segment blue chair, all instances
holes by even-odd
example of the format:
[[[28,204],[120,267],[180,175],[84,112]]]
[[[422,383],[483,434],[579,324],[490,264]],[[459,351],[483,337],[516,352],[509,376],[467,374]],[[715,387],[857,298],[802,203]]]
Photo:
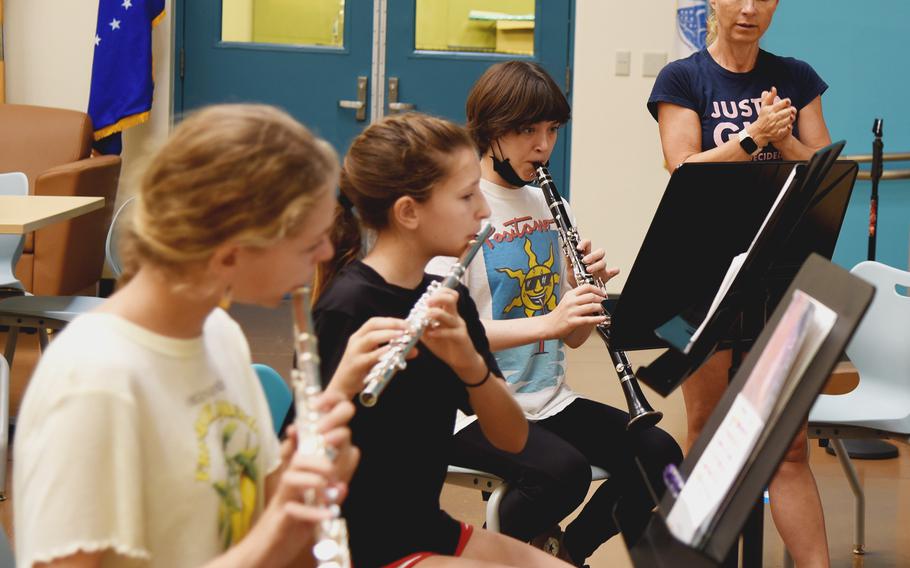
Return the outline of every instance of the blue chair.
[[[278,434],[289,411],[293,402],[293,395],[291,389],[278,372],[269,366],[262,364],[253,364],[252,366],[258,377],[268,402],[275,433]]]
[[[4,354],[8,363],[12,365],[15,352],[19,328],[37,328],[42,351],[46,348],[48,341],[47,329],[60,330],[76,317],[98,307],[105,299],[91,296],[38,296],[26,295],[0,300],[0,325],[10,326]],[[107,252],[113,272],[116,276],[120,275],[122,267],[116,247],[118,234],[122,230],[121,225],[126,217],[124,213],[135,198],[129,198],[116,212],[109,229],[106,244]]]
[[[20,294],[24,292],[23,284],[15,277],[15,267],[22,254],[26,235],[14,235],[0,234],[0,289],[13,290]],[[28,195],[28,181],[24,173],[18,172],[0,174],[0,195],[11,196],[23,196]]]

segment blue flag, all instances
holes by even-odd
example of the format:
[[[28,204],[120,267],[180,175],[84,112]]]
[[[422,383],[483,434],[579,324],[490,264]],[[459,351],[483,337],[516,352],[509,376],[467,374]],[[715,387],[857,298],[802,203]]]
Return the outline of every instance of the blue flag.
[[[98,18],[94,42],[95,46],[88,111],[93,123],[96,150],[105,154],[118,154],[122,151],[121,130],[146,121],[150,113],[154,85],[152,71],[152,28],[164,17],[164,0],[99,0]]]

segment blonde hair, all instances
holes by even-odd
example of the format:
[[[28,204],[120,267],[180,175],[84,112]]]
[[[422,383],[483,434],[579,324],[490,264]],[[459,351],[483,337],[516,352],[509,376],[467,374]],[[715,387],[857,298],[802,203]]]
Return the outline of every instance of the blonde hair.
[[[706,25],[707,30],[705,46],[711,45],[717,38],[717,16],[713,7],[709,3]]]
[[[167,141],[151,160],[142,178],[131,226],[124,238],[122,249],[124,279],[129,279],[145,263],[177,273],[190,264],[207,261],[218,246],[229,241],[255,246],[265,246],[299,230],[314,202],[337,183],[339,168],[337,155],[328,143],[315,137],[309,130],[283,111],[266,105],[234,104],[207,107],[194,113],[179,124]]]

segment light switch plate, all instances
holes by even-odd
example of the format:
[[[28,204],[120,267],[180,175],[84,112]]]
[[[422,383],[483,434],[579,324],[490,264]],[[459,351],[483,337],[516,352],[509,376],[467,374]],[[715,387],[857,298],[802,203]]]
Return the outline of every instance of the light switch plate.
[[[615,62],[616,65],[615,76],[629,76],[631,73],[631,51],[616,51]]]
[[[647,52],[643,54],[642,63],[642,77],[656,77],[667,62],[667,52]]]

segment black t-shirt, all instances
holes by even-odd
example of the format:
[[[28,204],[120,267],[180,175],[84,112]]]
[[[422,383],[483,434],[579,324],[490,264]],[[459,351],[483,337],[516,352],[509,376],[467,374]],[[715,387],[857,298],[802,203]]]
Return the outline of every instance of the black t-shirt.
[[[466,388],[450,368],[422,345],[418,344],[419,354],[394,376],[375,406],[367,409],[355,397],[356,413],[350,424],[353,442],[362,451],[362,458],[351,482],[349,494],[342,508],[349,527],[353,563],[359,567],[378,567],[415,552],[430,551],[450,555],[455,552],[460,532],[459,524],[441,510],[439,500],[449,460],[457,408],[472,414]],[[412,290],[389,284],[369,266],[357,261],[342,269],[316,304],[314,314],[324,384],[328,383],[339,363],[349,338],[372,316],[404,318],[436,276],[425,275],[420,285]],[[458,309],[476,348],[496,375],[500,374],[474,304],[465,287],[459,285]]]
[[[721,67],[704,48],[686,58],[672,62],[662,69],[656,80],[646,106],[656,121],[659,102],[672,103],[695,111],[700,116],[702,135],[702,152],[721,145],[757,119],[761,101],[761,93],[776,85],[779,98],[790,98],[794,107],[799,111],[827,90],[828,86],[809,64],[797,59],[777,56],[760,49],[754,70],[743,73],[732,72]],[[752,160],[781,160],[780,152],[770,144]],[[792,132],[798,139],[798,115]]]

